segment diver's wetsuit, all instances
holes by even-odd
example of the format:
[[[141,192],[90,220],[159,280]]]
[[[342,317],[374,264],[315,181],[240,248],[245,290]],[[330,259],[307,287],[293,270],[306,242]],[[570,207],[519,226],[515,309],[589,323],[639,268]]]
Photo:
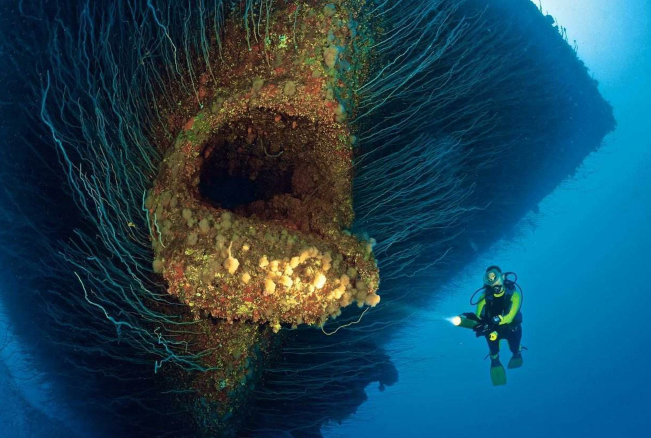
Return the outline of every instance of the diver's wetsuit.
[[[496,316],[500,317],[501,321],[495,330],[498,335],[496,340],[490,340],[488,333],[486,336],[492,359],[496,358],[499,352],[499,343],[501,339],[506,339],[513,354],[520,353],[520,343],[522,336],[522,315],[520,311],[522,300],[522,294],[513,286],[507,285],[503,294],[498,297],[491,294],[482,296],[477,305],[476,315],[483,320],[489,320]]]

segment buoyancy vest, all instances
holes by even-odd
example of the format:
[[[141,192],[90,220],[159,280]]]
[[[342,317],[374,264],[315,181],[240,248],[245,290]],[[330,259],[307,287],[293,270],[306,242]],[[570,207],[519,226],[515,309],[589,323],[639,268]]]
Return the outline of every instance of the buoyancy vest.
[[[512,301],[513,294],[515,293],[515,286],[506,284],[505,288],[505,292],[502,296],[496,297],[489,293],[485,298],[485,304],[482,312],[485,317],[489,319],[499,315],[504,316],[509,313],[513,304]],[[513,320],[510,324],[521,323],[523,318],[520,310],[518,312]]]

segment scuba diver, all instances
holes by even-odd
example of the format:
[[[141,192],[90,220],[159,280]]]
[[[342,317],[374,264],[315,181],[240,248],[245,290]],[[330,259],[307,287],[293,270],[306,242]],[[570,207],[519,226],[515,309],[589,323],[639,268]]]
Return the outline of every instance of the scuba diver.
[[[466,313],[451,320],[456,325],[473,329],[478,337],[482,336],[486,338],[490,352],[491,363],[490,372],[492,383],[496,386],[506,384],[506,372],[499,359],[500,341],[505,338],[512,353],[512,357],[507,365],[509,369],[520,368],[523,363],[521,342],[522,334],[522,316],[521,309],[523,298],[522,290],[517,283],[517,275],[512,272],[503,273],[498,266],[489,266],[486,271],[483,278],[483,286],[475,292],[471,298],[471,305],[477,305],[476,313]],[[473,299],[480,290],[482,293],[478,301],[473,303]],[[513,281],[508,277],[514,276]]]

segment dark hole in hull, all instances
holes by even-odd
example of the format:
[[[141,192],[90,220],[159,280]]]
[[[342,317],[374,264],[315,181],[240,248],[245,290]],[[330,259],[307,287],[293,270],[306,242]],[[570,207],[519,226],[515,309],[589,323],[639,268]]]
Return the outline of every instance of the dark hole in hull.
[[[205,159],[200,173],[199,194],[202,199],[217,207],[244,213],[248,205],[258,201],[270,201],[275,195],[292,194],[292,178],[295,165],[291,162],[288,151],[283,150],[282,137],[262,136],[251,130],[252,122],[247,119],[242,119],[224,128],[208,142],[204,150]]]

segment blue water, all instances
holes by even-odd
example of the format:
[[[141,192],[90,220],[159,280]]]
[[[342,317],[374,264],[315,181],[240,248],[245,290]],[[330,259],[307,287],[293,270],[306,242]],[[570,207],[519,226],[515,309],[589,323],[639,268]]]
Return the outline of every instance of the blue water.
[[[516,238],[499,242],[453,278],[443,278],[432,288],[443,286],[446,299],[433,307],[416,312],[387,347],[400,376],[399,383],[380,391],[376,384],[367,387],[368,400],[343,424],[328,424],[323,431],[325,437],[485,437],[519,436],[524,437],[615,437],[646,436],[651,427],[650,376],[649,371],[651,332],[647,320],[651,302],[648,277],[651,273],[651,151],[651,0],[546,0],[543,5],[567,30],[570,41],[577,40],[578,52],[600,84],[600,91],[613,106],[619,128],[607,138],[603,148],[586,160],[576,178],[563,184],[540,204],[540,212],[523,218]],[[517,273],[524,292],[524,368],[508,371],[508,385],[494,389],[490,384],[485,342],[468,331],[452,326],[445,318],[471,310],[468,300],[479,284],[485,267],[492,264]],[[31,374],[19,348],[0,324],[0,358],[5,378],[0,380],[0,438],[8,430],[31,430],[37,436],[58,436],[66,428],[55,421],[68,418],[47,399],[47,385]],[[85,426],[73,425],[79,436],[93,436]],[[502,358],[505,363],[511,355],[503,345]],[[38,423],[27,427],[14,426],[30,421]],[[8,423],[16,428],[2,428]]]
[[[381,392],[374,386],[367,388],[369,399],[348,422],[326,428],[328,438],[394,436],[456,438],[469,437],[617,437],[648,436],[651,425],[651,376],[647,368],[651,357],[651,332],[648,320],[651,298],[649,283],[651,259],[651,137],[649,131],[651,111],[651,2],[644,0],[619,2],[576,0],[571,1],[543,1],[543,6],[567,29],[570,40],[577,39],[579,55],[599,81],[602,94],[614,106],[618,129],[606,139],[603,149],[586,160],[576,180],[568,181],[540,204],[540,214],[523,219],[520,238],[499,242],[449,285],[450,297],[437,308],[414,315],[410,325],[391,346],[397,351],[393,356],[400,373],[400,383]],[[490,385],[486,343],[466,330],[454,327],[443,318],[471,310],[467,299],[480,284],[485,267],[494,264],[518,273],[524,292],[523,323],[524,368],[508,371],[508,385],[496,389]],[[502,362],[511,357],[507,347],[502,345]]]

